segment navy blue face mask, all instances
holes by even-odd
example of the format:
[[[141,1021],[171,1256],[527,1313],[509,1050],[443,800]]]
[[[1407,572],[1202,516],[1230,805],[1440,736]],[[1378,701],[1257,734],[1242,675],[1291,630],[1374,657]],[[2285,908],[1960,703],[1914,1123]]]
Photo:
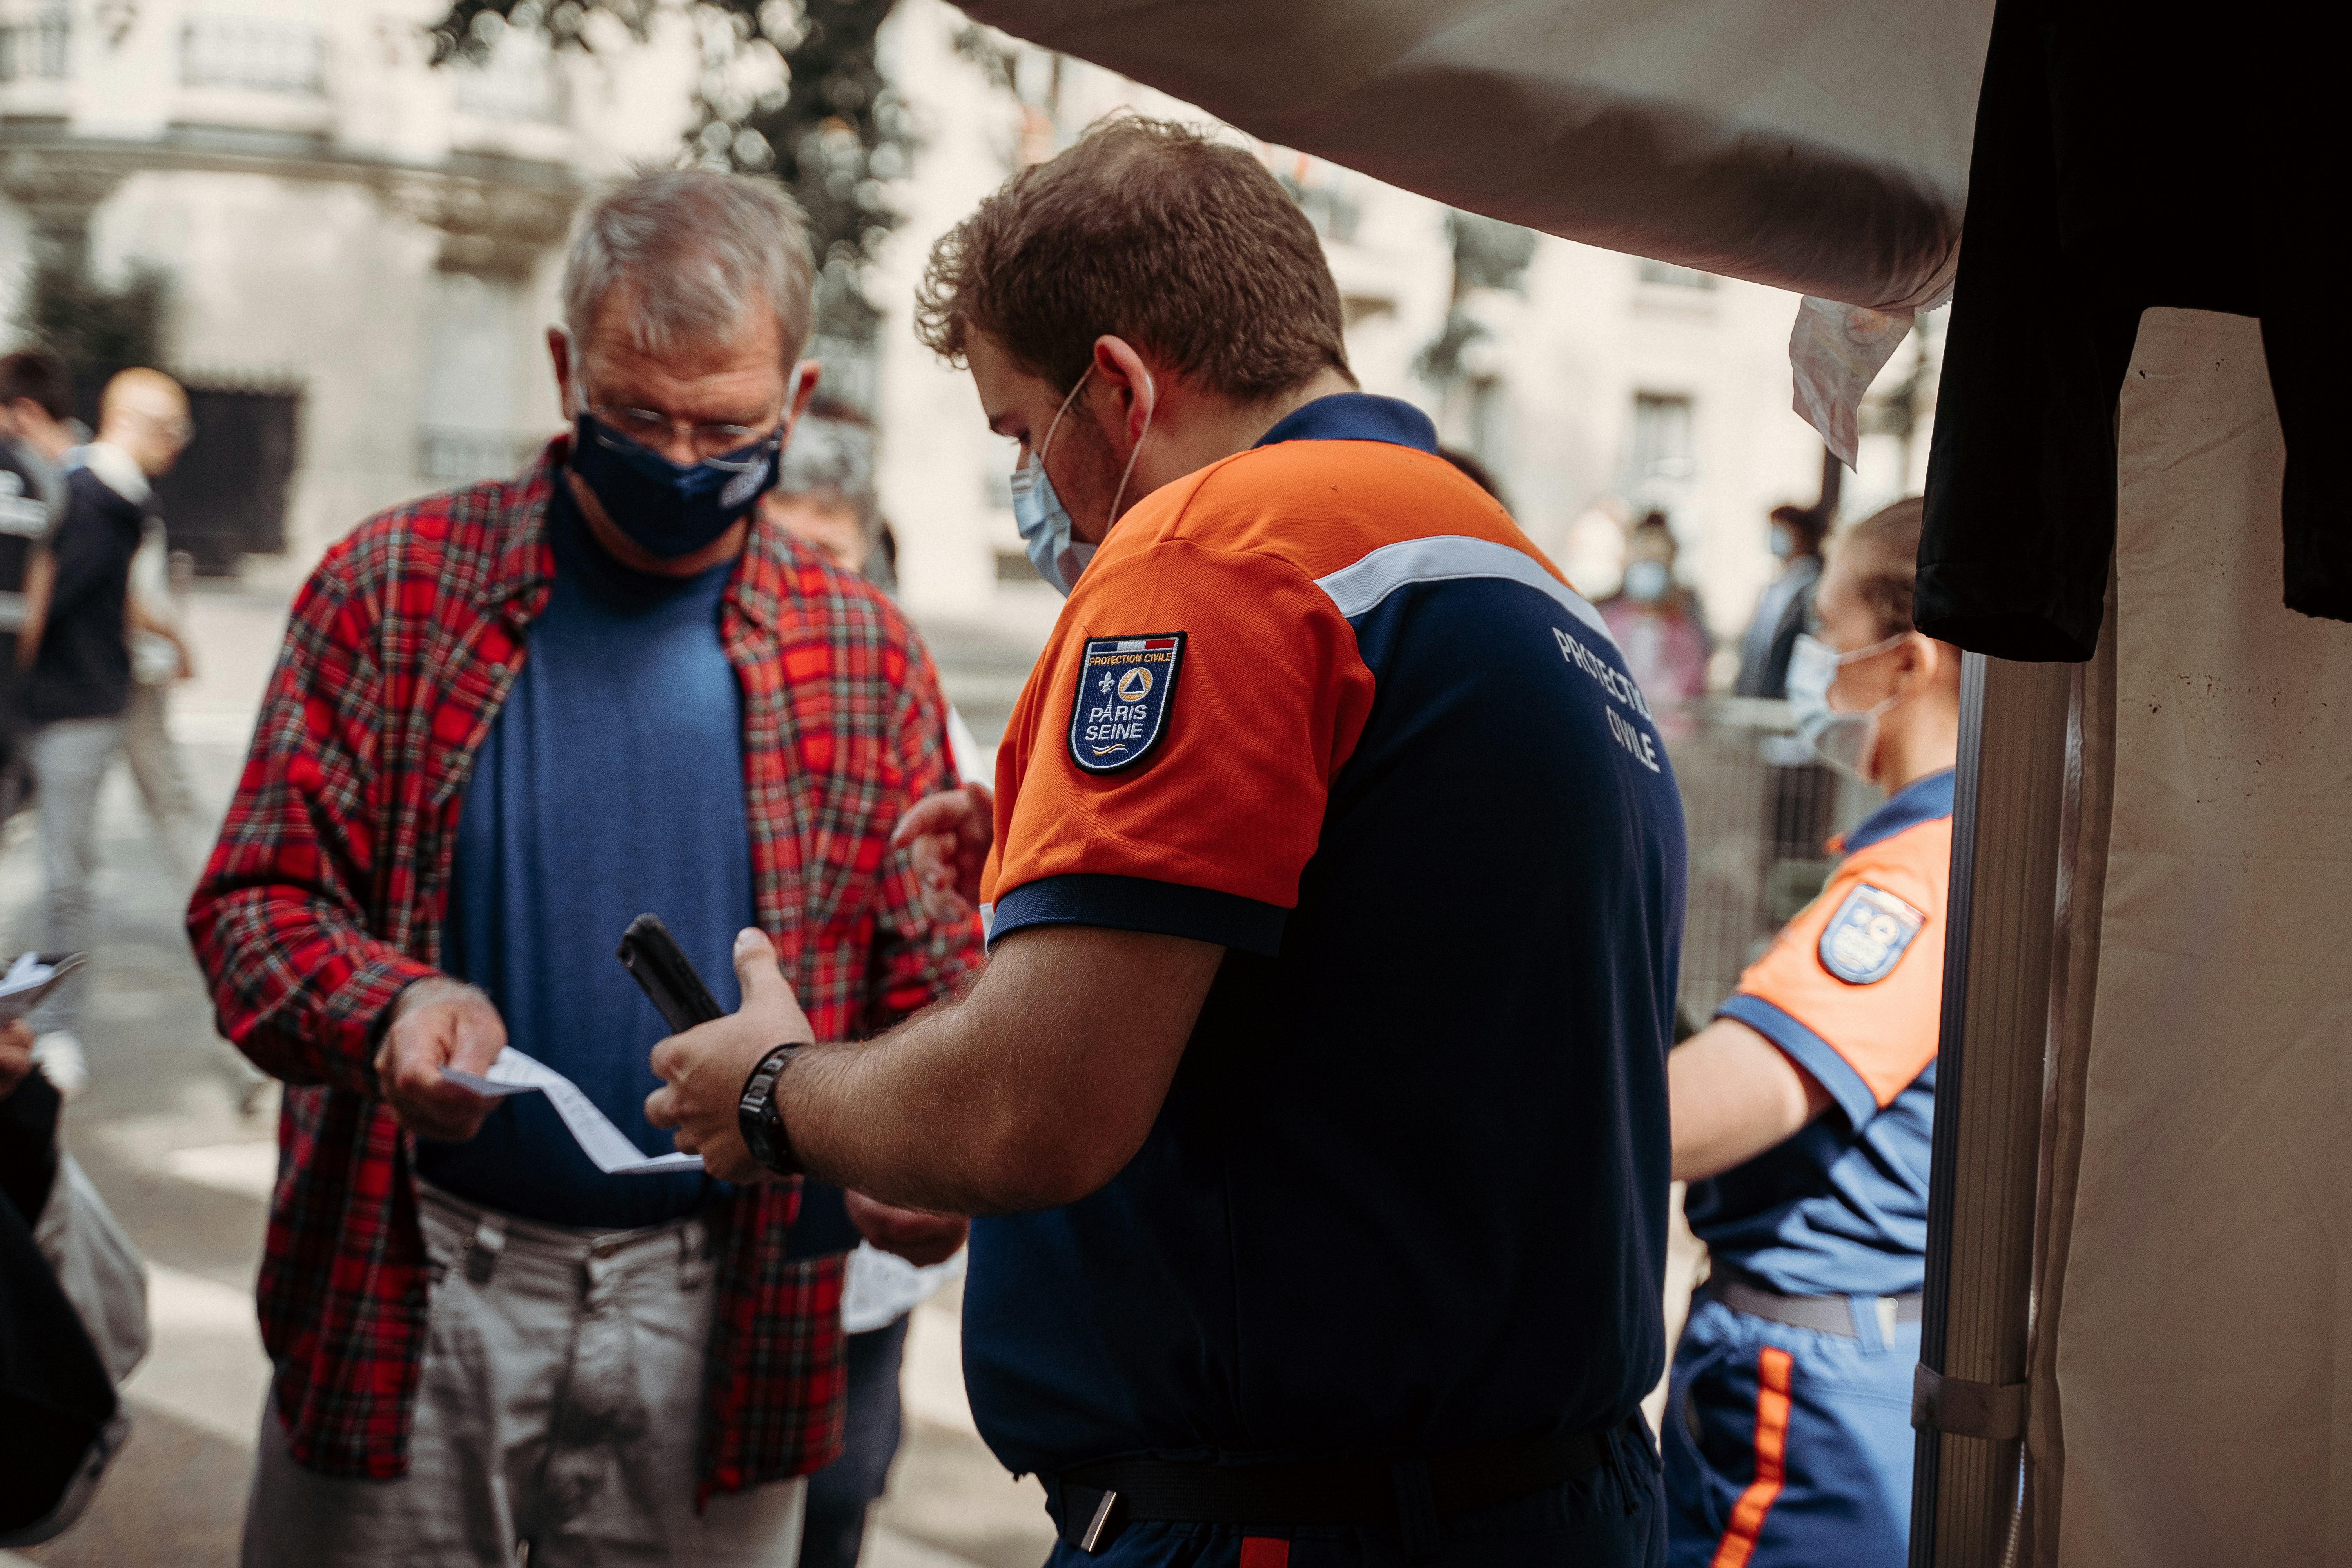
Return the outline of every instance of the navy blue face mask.
[[[711,544],[751,510],[760,496],[778,483],[783,429],[719,459],[682,466],[604,426],[583,409],[576,417],[570,465],[594,493],[615,525],[633,542],[658,559],[675,559],[689,555]]]

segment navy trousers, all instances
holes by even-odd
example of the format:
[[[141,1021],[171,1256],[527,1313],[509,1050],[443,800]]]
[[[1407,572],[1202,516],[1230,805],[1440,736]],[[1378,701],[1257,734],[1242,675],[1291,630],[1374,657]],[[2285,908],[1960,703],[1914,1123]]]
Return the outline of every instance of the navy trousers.
[[[1436,1520],[1426,1539],[1409,1542],[1394,1526],[1274,1529],[1160,1522],[1129,1523],[1108,1545],[1091,1555],[1064,1542],[1055,1546],[1046,1568],[1664,1568],[1666,1545],[1658,1456],[1637,1421],[1612,1436],[1611,1458],[1598,1468],[1551,1489]],[[1060,1524],[1059,1501],[1049,1486],[1049,1503]]]
[[[882,1494],[901,1436],[900,1371],[910,1317],[903,1315],[886,1328],[848,1336],[845,1346],[846,1396],[845,1443],[841,1456],[810,1476],[799,1568],[855,1568],[861,1553],[868,1506]]]
[[[1914,1440],[1909,1416],[1912,1379],[1920,1349],[1921,1325],[1901,1323],[1888,1341],[1872,1310],[1856,1314],[1863,1332],[1853,1338],[1775,1323],[1706,1300],[1696,1305],[1676,1352],[1662,1433],[1672,1568],[1709,1568],[1719,1562],[1759,1568],[1902,1568],[1906,1560]]]

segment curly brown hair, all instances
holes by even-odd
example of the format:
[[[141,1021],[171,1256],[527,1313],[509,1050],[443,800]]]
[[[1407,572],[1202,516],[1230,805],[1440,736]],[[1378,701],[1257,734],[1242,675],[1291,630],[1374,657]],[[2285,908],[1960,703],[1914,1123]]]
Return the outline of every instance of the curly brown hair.
[[[1312,225],[1272,175],[1246,152],[1176,123],[1122,115],[1098,122],[1060,155],[1016,174],[933,247],[918,299],[916,332],[939,355],[960,363],[974,331],[998,342],[1019,365],[1066,391],[1085,373],[1097,336],[1116,333],[1236,400],[1254,403],[1297,386],[1328,368],[1348,375],[1339,297]]]

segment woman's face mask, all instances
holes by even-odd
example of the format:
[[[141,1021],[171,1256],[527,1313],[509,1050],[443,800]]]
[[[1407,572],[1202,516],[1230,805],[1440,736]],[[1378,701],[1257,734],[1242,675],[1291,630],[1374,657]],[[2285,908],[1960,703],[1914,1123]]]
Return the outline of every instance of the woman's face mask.
[[[1665,563],[1654,559],[1643,559],[1630,563],[1623,571],[1622,590],[1628,597],[1640,604],[1655,604],[1664,598],[1671,584],[1671,574]]]
[[[1090,363],[1061,404],[1044,440],[1034,448],[1029,462],[1012,476],[1011,486],[1016,523],[1026,553],[1042,578],[1066,598],[1099,546],[1075,538],[1070,516],[1051,486],[1044,458],[1066,411],[1092,372]],[[1106,521],[1106,531],[1117,520],[1118,505],[1156,408],[1156,394],[1152,407],[1147,410],[1144,430],[1121,475]],[[1155,392],[1147,376],[1147,394]]]
[[[1810,634],[1801,634],[1795,641],[1787,674],[1787,698],[1794,712],[1799,732],[1826,763],[1864,783],[1874,782],[1876,738],[1880,717],[1898,704],[1907,693],[1897,691],[1863,712],[1843,712],[1833,708],[1828,694],[1841,667],[1882,654],[1900,645],[1909,634],[1900,633],[1862,648],[1843,654]]]

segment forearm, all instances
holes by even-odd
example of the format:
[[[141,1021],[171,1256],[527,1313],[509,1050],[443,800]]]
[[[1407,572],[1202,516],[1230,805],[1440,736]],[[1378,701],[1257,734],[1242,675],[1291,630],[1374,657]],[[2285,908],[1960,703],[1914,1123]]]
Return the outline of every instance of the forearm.
[[[945,1213],[983,1214],[1049,1207],[1070,1200],[1084,1173],[1069,1172],[1042,1137],[1024,1088],[1018,1051],[998,1048],[988,1037],[984,1010],[949,1001],[938,1005],[872,1042],[822,1044],[803,1051],[780,1082],[779,1100],[796,1157],[811,1174],[887,1203]]]
[[[290,886],[216,889],[207,884],[192,905],[188,922],[192,946],[212,987],[220,1031],[261,1069],[291,1084],[327,1084],[371,1095],[377,1092],[373,1059],[383,1016],[407,985],[439,972],[366,933],[350,918],[331,910],[314,890]]]
[[[181,632],[174,619],[159,610],[142,596],[133,594],[126,599],[126,619],[132,628],[168,639],[177,646],[182,642]]]
[[[26,567],[23,590],[25,608],[17,640],[16,658],[20,668],[30,668],[35,660],[47,615],[54,583],[55,557],[46,548],[37,548]]]

